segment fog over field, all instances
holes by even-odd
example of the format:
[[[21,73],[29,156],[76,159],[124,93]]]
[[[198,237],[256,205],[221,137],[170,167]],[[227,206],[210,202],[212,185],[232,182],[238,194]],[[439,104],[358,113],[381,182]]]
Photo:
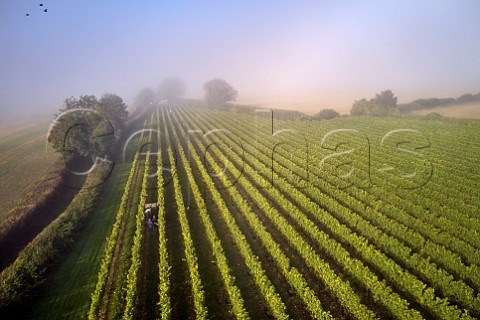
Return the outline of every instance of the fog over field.
[[[136,94],[144,87],[156,88],[163,78],[174,75],[183,79],[187,86],[186,98],[203,98],[203,83],[217,77],[225,79],[238,91],[238,103],[269,107],[288,108],[313,113],[323,108],[333,108],[346,114],[355,100],[371,97],[382,90],[391,89],[402,104],[418,98],[440,97],[456,97],[464,93],[478,93],[480,89],[480,44],[477,40],[480,28],[479,1],[408,1],[396,2],[368,1],[356,2],[312,1],[125,1],[62,0],[34,1],[5,0],[0,2],[0,108],[3,120],[16,115],[53,113],[61,107],[65,98],[85,94],[116,93],[131,105]]]
[[[215,319],[260,320],[283,319],[480,319],[480,0],[329,1],[325,0],[174,0],[0,0],[0,319],[103,319],[142,320]]]

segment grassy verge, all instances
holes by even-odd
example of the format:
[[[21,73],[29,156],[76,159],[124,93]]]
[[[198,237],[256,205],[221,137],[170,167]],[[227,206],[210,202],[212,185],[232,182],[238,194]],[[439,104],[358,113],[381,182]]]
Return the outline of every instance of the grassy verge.
[[[84,319],[89,307],[91,294],[95,287],[98,274],[98,269],[104,249],[105,240],[110,233],[120,201],[123,192],[123,188],[128,175],[128,165],[121,164],[116,166],[105,184],[103,193],[94,215],[63,261],[51,275],[42,289],[41,296],[32,306],[31,310],[26,318],[35,319]]]

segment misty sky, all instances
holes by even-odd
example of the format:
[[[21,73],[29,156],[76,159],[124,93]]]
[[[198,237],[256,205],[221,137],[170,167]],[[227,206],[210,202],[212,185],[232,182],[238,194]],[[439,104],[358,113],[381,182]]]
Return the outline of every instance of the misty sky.
[[[12,110],[19,113],[58,110],[66,97],[88,94],[116,93],[131,104],[135,95],[146,86],[156,88],[164,77],[179,75],[188,86],[187,97],[203,97],[202,83],[217,77],[223,78],[238,90],[240,102],[266,106],[295,108],[310,112],[329,106],[347,113],[354,100],[372,97],[381,90],[390,89],[399,97],[399,102],[407,102],[417,98],[447,97],[480,92],[480,2],[475,1],[234,1],[141,1],[45,0],[43,8],[38,5],[43,1],[17,0],[0,0],[0,111]]]

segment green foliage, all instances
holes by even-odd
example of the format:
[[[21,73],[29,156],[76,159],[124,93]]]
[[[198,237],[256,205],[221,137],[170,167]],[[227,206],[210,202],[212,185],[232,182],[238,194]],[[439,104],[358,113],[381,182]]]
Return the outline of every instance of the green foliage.
[[[81,227],[86,220],[92,213],[102,185],[98,183],[104,180],[108,168],[102,168],[93,176],[89,176],[83,190],[78,194],[64,212],[53,222],[49,225],[23,250],[13,264],[4,270],[0,275],[0,315],[27,302],[33,292],[45,279],[46,272],[53,264],[57,263],[60,256],[71,244],[76,233]]]
[[[328,286],[332,286],[330,291],[338,293],[343,305],[359,318],[371,318],[373,315],[360,301],[348,284],[339,279],[335,274],[331,268],[314,253],[312,248],[302,239],[284,219],[277,214],[274,218],[270,216],[276,212],[269,202],[256,190],[255,186],[246,179],[239,179],[238,182],[253,199],[264,213],[269,215],[271,220],[275,224],[280,223],[279,229],[290,243],[294,247],[299,251],[304,260]],[[281,248],[279,244],[275,242],[258,217],[258,213],[254,212],[250,206],[235,188],[227,188],[236,206],[241,209],[242,213],[246,217],[249,224],[252,229],[262,241],[266,250],[269,252],[276,261],[280,269],[290,284],[297,292],[302,299],[314,318],[321,319],[327,319],[331,317],[329,313],[325,312],[322,308],[321,304],[298,271],[294,268],[290,266],[289,260]],[[272,312],[276,318],[281,318],[286,316],[278,309],[280,306],[280,302],[274,300],[270,306]],[[229,159],[235,162],[240,163],[239,155],[229,148],[226,148],[222,151],[225,152]],[[275,297],[274,292],[270,293],[260,286],[260,289],[268,302],[269,297]],[[214,162],[209,164],[214,168],[216,172],[220,169],[218,163]],[[209,189],[213,194],[215,188],[212,183]],[[226,141],[227,144],[233,145],[233,141]],[[265,190],[276,190],[273,188],[266,188]],[[204,180],[207,181],[207,176],[204,174]],[[232,173],[236,177],[237,172]],[[279,199],[285,199],[281,195]],[[227,208],[223,209],[228,212]],[[190,117],[189,122],[192,121]]]
[[[92,95],[82,95],[79,99],[73,98],[66,99],[64,106],[56,117],[53,127],[48,138],[56,151],[62,153],[66,158],[66,160],[70,160],[76,157],[87,157],[94,161],[98,157],[102,158],[106,155],[111,155],[113,151],[112,147],[118,140],[124,128],[124,124],[128,116],[128,112],[125,105],[120,97],[112,94],[105,94],[99,101]]]
[[[313,115],[312,118],[322,120],[327,120],[336,118],[340,116],[340,115],[336,110],[332,109],[324,108],[319,112]]]
[[[186,213],[179,177],[175,166],[172,166],[172,173],[176,204],[180,222],[183,239],[185,250],[185,255],[188,267],[192,289],[194,308],[196,316],[196,319],[207,319],[207,310],[205,306],[205,294],[204,290],[198,269],[198,264],[197,257],[190,230]],[[175,161],[172,148],[168,148],[169,161],[172,165]]]
[[[251,248],[244,235],[239,228],[236,222],[213,182],[197,154],[193,153],[193,159],[200,170],[203,181],[207,184],[208,189],[212,196],[215,203],[218,207],[227,226],[245,262],[268,306],[273,315],[277,319],[289,319],[286,308],[275,288],[266,275],[264,270],[257,256],[253,255]],[[231,192],[237,206],[243,210],[249,205],[241,198],[234,188],[227,188]],[[317,308],[318,314],[322,314],[327,319],[329,315],[322,310],[319,302],[317,299],[315,308]],[[219,168],[218,163],[211,163],[216,172]],[[289,265],[285,265],[285,270],[289,270]],[[306,288],[302,286],[301,290],[302,294]],[[260,227],[261,223],[257,220],[257,226]],[[184,120],[191,122],[190,117]],[[253,218],[250,213],[248,217]],[[270,248],[267,244],[265,248]],[[316,297],[312,302],[315,303]],[[173,121],[182,121],[178,119]]]
[[[339,239],[355,250],[366,263],[374,265],[383,277],[387,278],[408,295],[438,318],[450,319],[455,318],[469,318],[468,313],[460,310],[455,304],[478,313],[480,300],[473,290],[463,281],[456,280],[444,270],[428,260],[434,258],[446,268],[456,273],[461,272],[462,279],[466,279],[477,288],[480,283],[476,273],[479,255],[473,247],[456,238],[458,236],[471,242],[468,231],[457,230],[446,220],[442,221],[432,215],[423,214],[413,207],[408,207],[408,214],[395,206],[400,202],[406,209],[409,202],[397,197],[393,206],[384,204],[380,214],[378,205],[373,208],[364,204],[374,201],[370,198],[374,195],[380,199],[388,199],[392,194],[385,198],[385,188],[375,188],[367,192],[359,188],[350,188],[348,192],[338,189],[335,185],[326,187],[323,179],[318,188],[307,188],[301,191],[290,186],[286,179],[299,162],[288,162],[289,157],[279,157],[275,175],[275,188],[269,188],[264,192],[270,194],[266,202],[253,187],[249,189],[248,179],[240,179],[238,182],[261,208],[265,202],[264,212],[291,243],[300,242],[295,246],[299,252],[308,254],[308,245],[301,244],[301,237],[295,236],[295,231],[288,226],[280,215],[274,216],[277,208],[284,214],[289,214],[317,243],[323,251],[335,259],[358,280],[372,293],[374,300],[383,305],[393,314],[400,318],[410,317],[415,318],[421,317],[418,312],[408,308],[408,303],[395,293],[366,268],[360,261],[353,258],[338,243],[321,232],[312,221],[307,219],[303,214],[307,212]],[[242,125],[240,121],[229,121],[228,114],[220,119],[209,112],[208,119],[214,123],[220,123],[241,133],[244,139],[253,138],[248,124]],[[234,148],[235,142],[226,139],[222,157],[219,153],[216,158],[226,157],[238,165],[244,161],[239,158],[240,150]],[[246,156],[247,163],[252,164],[260,154],[259,160],[267,164],[271,161],[268,156],[268,145],[264,152],[256,153],[256,157]],[[187,113],[187,117],[176,121],[186,121],[196,127],[207,129],[198,123],[206,120],[197,113],[195,117],[196,121]],[[464,265],[456,255],[443,246],[451,247],[456,251],[462,251],[461,257],[468,258],[469,265]],[[315,261],[311,267],[316,268],[322,264],[313,254],[304,257],[307,264],[311,261]],[[242,206],[234,200],[248,219],[250,205]],[[255,231],[262,223],[252,219],[251,228]],[[433,225],[437,225],[451,234],[439,233]],[[289,194],[296,204],[291,204],[285,199],[284,194]],[[342,303],[354,305],[352,298],[342,299]],[[433,290],[439,291],[441,296],[447,295],[448,299],[436,297]],[[432,241],[422,238],[416,229],[426,234]],[[264,244],[267,250],[273,250],[275,243]],[[339,294],[343,291],[337,285],[331,291]],[[461,222],[461,217],[453,214],[448,216]],[[396,261],[402,261],[408,270],[404,270]],[[405,244],[420,251],[414,254]],[[252,154],[251,146],[241,150]],[[383,234],[375,224],[388,231]],[[229,192],[235,200],[233,188],[229,188]],[[328,274],[324,271],[318,274],[319,278]],[[352,313],[359,307],[348,308]],[[432,284],[433,288],[426,287],[425,283]],[[414,221],[410,215],[419,216]],[[292,143],[302,144],[301,139]],[[422,219],[430,219],[427,224]],[[433,208],[434,202],[427,205]],[[218,165],[212,165],[218,171]],[[416,270],[414,275],[409,270]],[[258,215],[258,211],[250,217]],[[259,140],[266,141],[268,137]],[[265,240],[258,234],[260,239]]]
[[[178,107],[173,113],[162,110],[164,141],[178,141],[175,151],[179,161],[175,162],[172,147],[166,153],[172,166],[173,188],[182,233],[184,254],[187,265],[195,316],[202,319],[208,316],[203,285],[192,235],[191,222],[183,200],[186,190],[180,183],[179,174],[185,174],[196,205],[204,234],[211,246],[214,262],[228,296],[228,306],[236,319],[248,319],[249,315],[219,238],[211,218],[213,212],[225,227],[226,237],[239,252],[269,313],[279,319],[289,319],[289,313],[276,288],[267,276],[266,267],[254,253],[245,232],[250,232],[261,245],[261,252],[267,255],[273,269],[292,290],[312,319],[330,319],[329,305],[321,303],[316,282],[325,286],[325,292],[338,302],[345,318],[374,318],[419,319],[423,317],[443,319],[471,319],[480,315],[480,264],[479,241],[480,220],[475,215],[479,205],[474,177],[477,145],[461,138],[474,136],[479,131],[479,125],[471,121],[467,125],[438,120],[432,130],[432,122],[415,119],[384,119],[369,117],[329,120],[320,128],[327,132],[341,126],[351,126],[366,131],[373,141],[380,141],[383,135],[393,128],[408,126],[428,128],[436,140],[435,161],[439,167],[452,166],[456,170],[441,170],[425,189],[412,192],[396,188],[395,181],[385,174],[379,174],[370,188],[358,187],[365,182],[353,173],[351,186],[346,189],[338,187],[339,177],[332,178],[329,173],[337,171],[339,161],[332,157],[322,169],[310,171],[308,188],[295,188],[292,184],[292,173],[302,170],[311,159],[323,159],[326,150],[297,148],[295,153],[277,148],[273,172],[267,172],[275,183],[259,192],[257,186],[262,184],[264,175],[251,169],[272,166],[271,143],[276,141],[269,130],[254,132],[251,128],[251,116],[243,114],[232,114],[210,110]],[[169,259],[166,243],[164,214],[159,212],[159,318],[168,319],[172,317],[172,296]],[[211,141],[197,136],[187,138],[179,123],[205,131],[220,124],[248,141],[258,140],[257,145],[243,144],[227,136],[203,159],[194,151],[188,159],[184,149],[190,142],[194,150],[204,150]],[[132,260],[125,289],[126,302],[125,319],[135,317],[135,303],[143,297],[138,296],[139,256],[141,235],[139,221],[140,205],[135,222]],[[291,136],[291,145],[301,145],[305,140],[318,141],[319,126],[311,127],[313,120],[294,123],[301,134]],[[220,173],[225,159],[229,159],[228,174],[232,176],[243,174],[234,187],[226,188],[228,181],[217,179],[216,184],[208,170]],[[400,157],[394,153],[380,151],[372,145],[372,162],[398,163]],[[361,153],[353,152],[347,156],[355,165],[355,171],[368,172],[370,164]],[[160,208],[164,207],[163,178],[160,173],[157,183]],[[211,213],[197,181],[203,182],[214,209]],[[388,108],[391,95],[377,95],[379,105]],[[145,181],[148,165],[144,169],[144,178],[141,189],[142,199],[146,196]],[[458,152],[466,148],[473,151],[465,154],[466,159],[458,159]],[[241,228],[231,208],[243,216]],[[305,264],[309,274],[303,274],[296,264]],[[25,277],[18,277],[19,286],[24,286]],[[163,163],[160,154],[156,161],[159,167]],[[70,225],[58,232],[69,232]],[[107,247],[113,246],[114,240],[109,240]],[[105,254],[105,262],[111,259]]]
[[[126,204],[128,199],[135,171],[137,166],[138,154],[136,154],[130,170],[130,173],[127,180],[125,190],[122,196],[120,205],[112,231],[107,241],[107,243],[98,275],[98,278],[95,290],[92,294],[90,308],[88,312],[88,320],[98,319],[97,311],[102,301],[102,297],[107,280],[107,278],[117,240],[120,228],[120,224],[125,213]]]
[[[138,275],[140,271],[140,267],[142,263],[141,259],[141,249],[143,234],[143,218],[144,209],[147,196],[148,176],[148,172],[150,165],[150,151],[147,151],[146,159],[144,164],[144,168],[140,199],[137,210],[135,225],[135,231],[132,250],[131,263],[127,276],[126,297],[126,302],[122,320],[133,319],[134,317],[135,306],[138,298]],[[151,141],[152,132],[151,130],[147,141]]]
[[[188,178],[191,183],[195,203],[198,208],[201,219],[206,231],[207,237],[212,249],[216,264],[220,272],[224,284],[227,290],[233,313],[236,319],[250,319],[244,305],[244,301],[238,288],[235,284],[235,278],[231,274],[232,272],[230,268],[219,238],[214,228],[213,223],[208,214],[206,205],[204,200],[203,195],[194,179],[192,171],[188,163],[187,157],[181,145],[178,146],[178,151]],[[177,140],[179,138],[175,129],[172,133]]]
[[[147,153],[144,170],[144,173],[142,185],[142,190],[136,216],[136,226],[132,250],[131,264],[127,274],[126,300],[125,311],[124,309],[123,319],[133,319],[135,307],[137,299],[137,289],[138,275],[141,263],[140,256],[141,246],[143,234],[142,228],[143,226],[143,212],[147,194],[146,192],[148,177],[148,173],[150,154],[148,151]]]
[[[397,105],[397,99],[394,95],[390,90],[386,90],[376,95],[376,97],[370,100],[362,99],[358,101],[355,101],[351,109],[351,115],[363,115],[384,116],[396,114],[399,111],[396,109]]]
[[[424,116],[424,119],[429,120],[439,120],[444,119],[444,116],[436,112],[431,112]]]
[[[367,100],[364,98],[362,99],[354,102],[354,103],[350,112],[352,116],[366,115],[371,113],[371,103]]]
[[[97,111],[105,117],[107,121],[102,121],[101,124],[103,124],[104,128],[98,132],[96,136],[98,136],[103,133],[108,133],[109,126],[110,122],[113,126],[113,129],[123,131],[126,120],[127,122],[128,115],[127,106],[120,97],[114,94],[104,94],[99,101]],[[119,133],[117,132],[117,138]]]
[[[160,310],[161,320],[170,320],[172,310],[170,296],[170,284],[171,286],[170,277],[170,273],[169,256],[167,246],[165,212],[164,185],[163,172],[159,171],[157,177],[158,177],[157,182],[158,198],[157,202],[159,203],[158,220],[159,244],[159,283],[158,291],[159,295],[159,300],[157,304]],[[159,131],[157,134],[157,140],[161,144],[160,127],[160,118],[159,110],[157,110],[157,124]],[[157,169],[163,167],[162,154],[158,152],[157,157]]]

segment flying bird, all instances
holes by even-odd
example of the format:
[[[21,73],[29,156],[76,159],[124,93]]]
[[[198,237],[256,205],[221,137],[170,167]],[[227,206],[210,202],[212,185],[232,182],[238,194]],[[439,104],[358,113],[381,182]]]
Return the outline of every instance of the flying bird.
[[[28,12],[26,15],[27,17],[31,15],[29,14]]]
[[[44,12],[48,12],[48,10],[46,9],[44,9]]]
[[[43,3],[40,3],[39,6],[43,6]]]

